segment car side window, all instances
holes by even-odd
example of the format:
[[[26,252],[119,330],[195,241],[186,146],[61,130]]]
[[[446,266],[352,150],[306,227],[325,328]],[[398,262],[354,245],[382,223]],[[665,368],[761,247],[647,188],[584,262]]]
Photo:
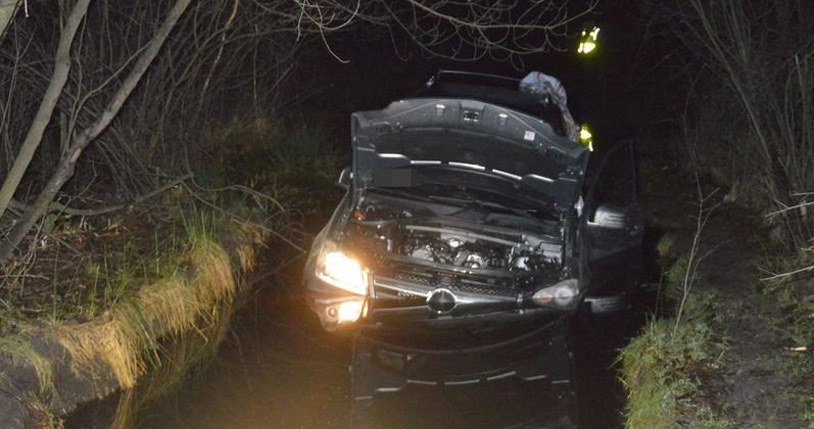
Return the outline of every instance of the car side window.
[[[612,148],[603,161],[593,183],[593,188],[590,195],[591,205],[594,209],[603,204],[610,204],[623,209],[629,207],[635,202],[637,197],[636,186],[636,175],[635,154],[633,150],[633,144],[629,142],[623,142]]]

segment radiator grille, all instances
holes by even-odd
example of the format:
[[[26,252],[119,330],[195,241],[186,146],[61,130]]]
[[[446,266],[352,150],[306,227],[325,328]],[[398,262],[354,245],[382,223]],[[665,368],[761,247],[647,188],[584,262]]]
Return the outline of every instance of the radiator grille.
[[[494,296],[515,296],[518,291],[514,279],[486,279],[481,276],[463,274],[439,273],[421,273],[410,270],[404,267],[400,267],[388,276],[400,281],[432,288],[443,287],[455,291]]]

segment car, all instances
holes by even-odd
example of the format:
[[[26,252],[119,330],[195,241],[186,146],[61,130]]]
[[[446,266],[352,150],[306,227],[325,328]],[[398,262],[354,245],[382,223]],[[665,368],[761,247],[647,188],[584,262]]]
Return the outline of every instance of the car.
[[[352,331],[354,336],[353,397],[367,403],[376,395],[419,386],[460,386],[512,378],[527,382],[544,381],[560,405],[552,406],[572,416],[576,407],[570,328],[581,313],[601,314],[622,310],[626,290],[634,286],[644,225],[637,197],[635,145],[630,141],[619,142],[597,159],[587,146],[566,136],[569,116],[550,94],[521,91],[519,79],[475,73],[439,72],[416,95],[395,101],[383,109],[358,112],[351,115],[353,165],[340,172],[337,184],[346,191],[327,224],[314,239],[305,267],[303,283],[309,304],[325,330],[335,332]]]

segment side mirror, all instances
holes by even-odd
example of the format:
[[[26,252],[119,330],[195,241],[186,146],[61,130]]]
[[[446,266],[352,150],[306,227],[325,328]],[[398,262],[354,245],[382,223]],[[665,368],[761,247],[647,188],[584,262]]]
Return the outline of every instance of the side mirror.
[[[624,210],[610,204],[602,204],[594,211],[593,220],[588,222],[589,225],[594,226],[611,229],[624,229],[627,227],[628,217]]]
[[[350,186],[353,174],[352,172],[352,168],[349,166],[344,168],[340,173],[336,183],[336,186],[345,190],[348,190]]]

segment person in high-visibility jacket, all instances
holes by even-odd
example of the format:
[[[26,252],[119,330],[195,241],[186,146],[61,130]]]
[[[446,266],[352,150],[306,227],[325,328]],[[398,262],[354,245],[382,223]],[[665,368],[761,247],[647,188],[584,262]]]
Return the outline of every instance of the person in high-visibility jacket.
[[[578,46],[577,52],[584,55],[593,52],[597,48],[598,44],[598,36],[600,31],[600,27],[594,27],[589,31],[587,28],[582,30],[580,38],[580,42]]]

